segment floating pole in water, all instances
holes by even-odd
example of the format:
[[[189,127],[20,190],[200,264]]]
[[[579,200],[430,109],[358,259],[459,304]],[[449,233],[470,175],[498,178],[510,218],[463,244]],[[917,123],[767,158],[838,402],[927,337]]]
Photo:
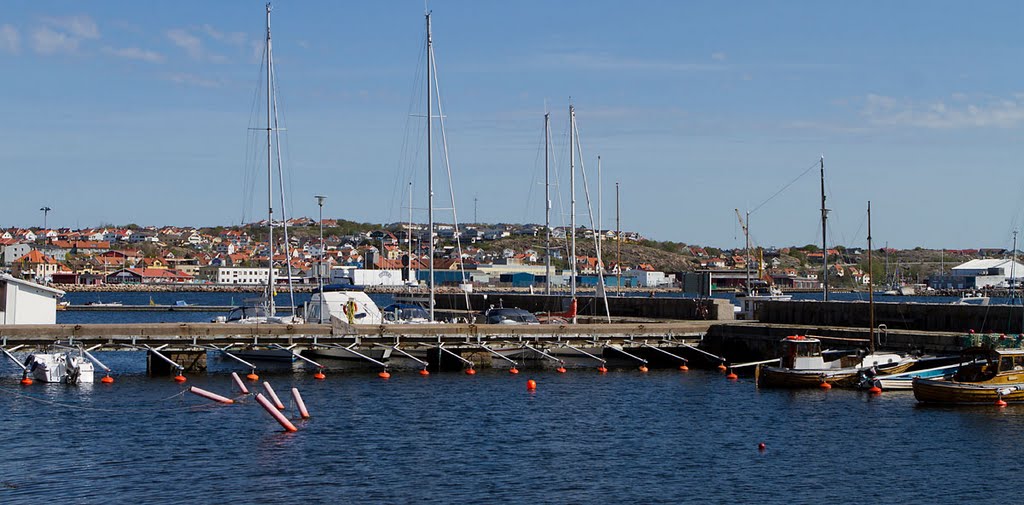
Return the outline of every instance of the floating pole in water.
[[[256,393],[255,398],[274,419],[278,421],[285,430],[289,432],[294,432],[298,431],[297,428],[260,393]]]
[[[246,366],[252,370],[256,370],[256,366],[249,362],[231,353],[227,349],[231,346],[228,346],[221,348],[212,345],[208,347],[210,347],[214,350],[220,351],[224,355],[237,361]]]
[[[607,362],[605,359],[601,358],[581,349],[568,344],[563,344],[565,347],[573,350],[588,357],[598,361],[603,365]]]
[[[100,344],[89,349],[82,349],[82,353],[88,358],[96,365],[105,371],[107,375],[101,378],[101,382],[105,384],[110,384],[114,382],[114,379],[109,375],[112,371],[109,367],[104,364],[99,360],[92,355],[89,351],[101,347]]]
[[[249,394],[249,391],[239,376],[236,372],[231,372],[232,378],[235,384],[239,389],[242,394]]]
[[[424,367],[424,371],[428,367],[429,363],[416,357],[407,352],[402,349],[397,345],[389,346],[389,348],[418,363]]]
[[[299,392],[298,388],[292,388],[291,390],[293,398],[302,418],[307,419],[311,417]]]
[[[29,371],[28,370],[26,365],[25,365],[9,352],[6,348],[0,347],[0,351],[1,351],[13,362],[18,366],[25,372]],[[11,349],[15,351],[23,346],[19,345]]]
[[[642,363],[642,364],[646,364],[649,362],[645,359],[641,358],[626,351],[608,344],[605,344],[604,347],[612,349]]]
[[[729,361],[723,357],[715,355],[688,344],[682,342],[678,342],[678,344],[689,349],[693,350],[708,356],[720,362],[721,363],[718,367],[720,371],[724,371],[728,368],[723,364]]]
[[[750,366],[754,366],[764,364],[779,362],[782,358],[776,358],[772,359],[766,360],[731,365],[732,369],[740,368]]]
[[[437,347],[439,350],[448,354],[456,358],[466,364],[472,369],[474,365],[473,361],[468,360],[457,354],[443,347],[443,344]]]
[[[189,388],[190,392],[199,396],[215,401],[226,404],[233,404],[234,400],[225,397],[193,386]]]
[[[154,355],[165,361],[171,366],[178,369],[178,375],[174,376],[174,381],[178,383],[182,383],[186,381],[186,379],[183,375],[184,367],[164,355],[159,351],[164,348],[167,344],[154,348],[146,343],[144,347]]]
[[[270,348],[271,347],[291,352],[294,357],[302,360],[315,366],[319,369],[323,369],[324,366],[315,361],[308,358],[295,351],[289,347],[285,347],[279,344],[270,344]]]
[[[641,344],[641,347],[649,348],[674,358],[682,361],[684,365],[688,363],[687,359],[683,357],[667,351],[658,347],[649,345],[645,342]]]
[[[264,381],[263,385],[268,395],[271,399],[275,407],[279,410],[286,410],[284,405],[276,394],[269,382]]]
[[[556,357],[540,349],[534,347],[526,343],[522,343],[522,347],[540,355],[546,358],[556,362],[560,364],[560,365],[564,365],[564,360]],[[564,373],[564,367],[560,367],[560,373]]]
[[[517,366],[518,366],[517,362],[499,353],[491,348],[485,344],[481,343],[476,343],[479,347],[487,351],[493,355],[498,357],[510,363],[511,364],[510,373],[517,374],[518,372]]]

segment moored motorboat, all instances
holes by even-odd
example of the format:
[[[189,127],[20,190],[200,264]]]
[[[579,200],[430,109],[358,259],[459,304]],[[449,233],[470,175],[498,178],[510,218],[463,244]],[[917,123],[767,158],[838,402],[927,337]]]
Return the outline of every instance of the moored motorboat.
[[[72,351],[54,353],[35,353],[28,356],[24,363],[27,373],[31,374],[33,379],[40,382],[53,383],[64,383],[73,384],[94,382],[94,364],[80,353],[76,354]]]
[[[861,371],[874,368],[881,374],[891,374],[904,372],[912,366],[916,360],[893,353],[870,353],[863,355],[853,354],[830,360],[826,360],[821,350],[820,339],[804,336],[788,336],[781,341],[782,353],[779,366],[758,366],[755,372],[756,380],[759,387],[786,387],[790,388],[817,387],[823,383],[840,387],[855,387],[859,381],[858,375]]]
[[[972,347],[963,351],[960,365],[956,373],[950,378],[945,380],[918,378],[913,380],[912,388],[916,399],[923,403],[950,404],[991,404],[1000,400],[1007,402],[1024,402],[1024,349],[1004,349],[989,347]]]

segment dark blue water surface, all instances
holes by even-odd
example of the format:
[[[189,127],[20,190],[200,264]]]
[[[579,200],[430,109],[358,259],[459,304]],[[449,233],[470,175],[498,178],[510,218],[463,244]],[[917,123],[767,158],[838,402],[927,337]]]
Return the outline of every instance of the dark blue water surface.
[[[922,408],[909,392],[886,392],[878,397],[847,390],[758,390],[750,379],[729,382],[719,372],[619,369],[602,376],[588,368],[562,373],[526,370],[518,376],[495,370],[466,374],[397,372],[387,381],[370,372],[330,372],[326,381],[312,379],[310,370],[260,372],[289,405],[288,417],[297,417],[288,392],[298,387],[314,417],[289,435],[248,396],[236,405],[219,405],[185,392],[191,384],[223,394],[236,394],[228,371],[249,372],[235,364],[211,358],[209,373],[191,375],[185,385],[145,376],[145,358],[142,352],[106,352],[97,355],[117,372],[115,384],[19,386],[20,371],[7,361],[0,365],[0,424],[4,429],[0,503],[719,503],[912,503],[1019,502],[1012,485],[1024,443],[1024,407]],[[129,322],[142,313],[179,322],[186,313],[67,312],[60,313],[58,321]],[[218,298],[232,294],[152,294],[157,304],[177,301],[228,306]],[[96,294],[69,294],[74,304],[95,300]],[[125,294],[104,293],[101,301],[128,301]],[[528,378],[539,382],[537,392],[525,391]],[[217,314],[195,313],[202,322]]]
[[[307,373],[264,375],[283,397],[292,386],[300,389],[313,418],[288,435],[250,398],[234,405],[210,404],[169,380],[124,375],[113,385],[20,385],[7,373],[0,387],[0,422],[5,427],[4,470],[0,479],[0,503],[38,503],[43,496],[71,503],[413,503],[957,503],[994,500],[993,492],[1017,472],[1024,407],[952,409],[919,408],[909,393],[891,392],[875,397],[852,391],[759,391],[749,379],[731,382],[714,372],[616,370],[606,375],[580,370],[561,375],[553,372],[456,374],[397,374],[385,381],[372,374],[333,374],[321,383]],[[191,377],[189,384],[227,394],[233,388],[227,375],[212,375]],[[527,378],[539,381],[537,392],[525,391]]]

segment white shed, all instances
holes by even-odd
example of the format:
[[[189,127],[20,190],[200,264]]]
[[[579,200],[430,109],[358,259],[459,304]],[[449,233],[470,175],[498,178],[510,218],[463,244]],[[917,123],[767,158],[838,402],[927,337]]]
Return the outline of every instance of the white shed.
[[[56,315],[57,299],[64,295],[63,291],[13,277],[7,274],[0,274],[0,324],[56,324]]]

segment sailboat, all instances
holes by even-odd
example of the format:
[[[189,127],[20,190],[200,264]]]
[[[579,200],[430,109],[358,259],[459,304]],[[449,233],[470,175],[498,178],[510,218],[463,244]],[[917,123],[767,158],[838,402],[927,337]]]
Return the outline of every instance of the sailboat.
[[[869,295],[869,351],[865,354],[858,353],[840,356],[836,358],[827,357],[821,349],[820,339],[806,336],[787,336],[780,343],[782,353],[779,366],[758,366],[755,371],[756,380],[759,387],[816,387],[825,384],[842,387],[854,387],[862,383],[862,375],[870,371],[871,377],[905,372],[918,360],[895,353],[878,353],[875,348],[873,295]],[[868,228],[869,276],[871,271],[871,246],[870,201],[868,207]]]
[[[274,199],[273,190],[274,180],[273,175],[275,151],[274,139],[281,129],[277,127],[277,103],[274,91],[274,79],[271,30],[271,3],[266,3],[266,46],[265,50],[266,66],[266,149],[267,189],[268,273],[266,290],[260,298],[253,300],[246,300],[242,305],[231,310],[228,315],[218,317],[213,321],[240,324],[285,323],[289,324],[302,323],[302,318],[294,313],[294,303],[292,303],[293,313],[286,315],[278,315],[274,298],[276,294],[274,232]],[[285,232],[284,241],[287,249],[287,219],[284,215],[281,220],[281,225]],[[288,282],[291,291],[290,257],[286,252],[285,259],[289,269]],[[279,141],[276,152],[279,172],[281,159]],[[283,182],[282,180],[282,208],[284,203]]]

